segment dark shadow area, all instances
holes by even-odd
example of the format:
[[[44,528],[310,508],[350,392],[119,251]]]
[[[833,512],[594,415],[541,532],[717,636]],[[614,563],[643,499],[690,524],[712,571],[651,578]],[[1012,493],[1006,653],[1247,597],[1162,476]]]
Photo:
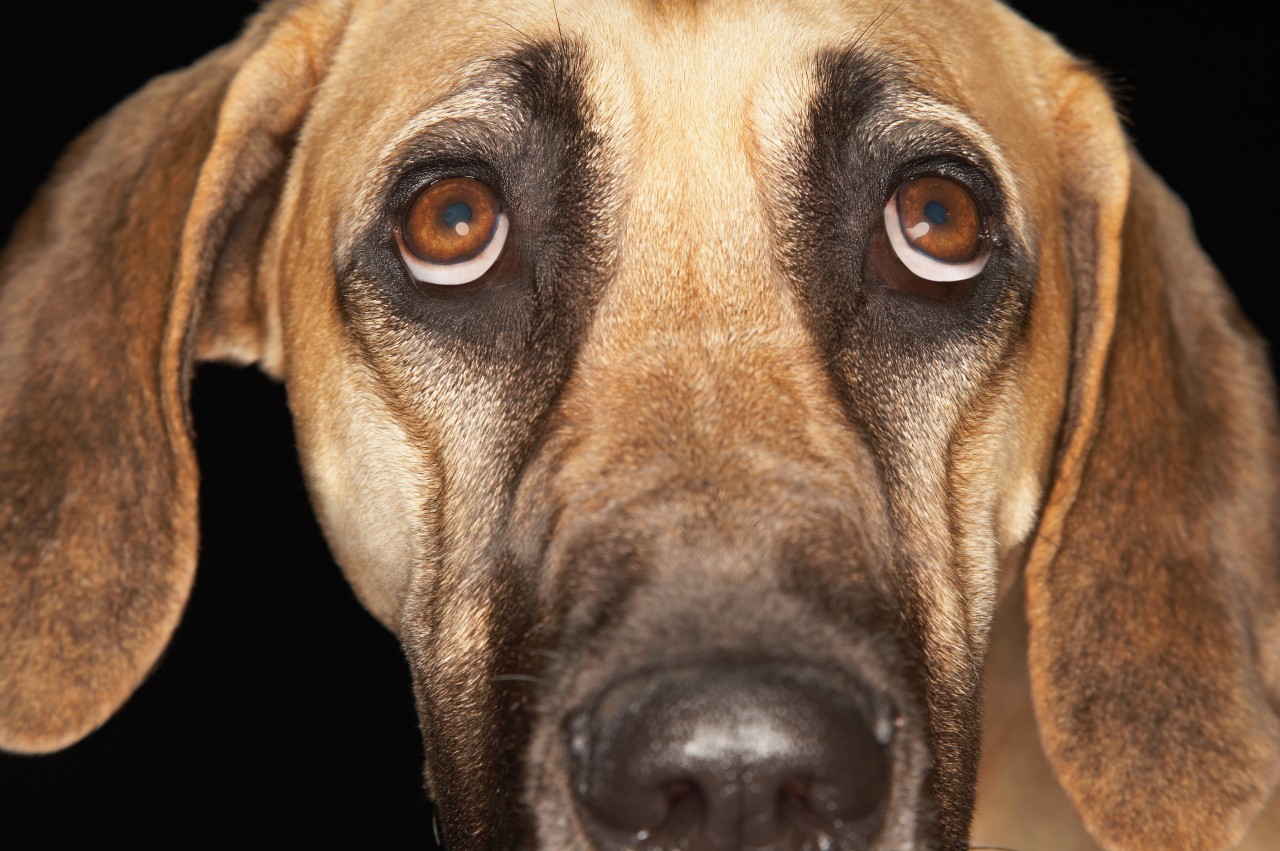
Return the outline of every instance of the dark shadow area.
[[[282,388],[255,371],[208,365],[199,371],[193,396],[202,478],[202,556],[193,594],[175,637],[155,672],[108,725],[68,751],[35,759],[0,755],[0,790],[5,832],[49,842],[172,839],[184,833],[227,840],[276,834],[303,841],[359,833],[393,847],[431,833],[430,810],[422,792],[421,751],[406,665],[395,638],[362,609],[331,558],[307,503]]]

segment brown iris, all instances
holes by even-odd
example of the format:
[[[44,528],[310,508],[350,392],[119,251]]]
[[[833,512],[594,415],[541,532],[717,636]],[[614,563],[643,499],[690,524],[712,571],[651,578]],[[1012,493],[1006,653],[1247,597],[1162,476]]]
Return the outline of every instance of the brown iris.
[[[911,247],[933,259],[946,263],[964,263],[974,258],[981,247],[982,221],[978,206],[971,194],[959,183],[940,177],[923,177],[906,181],[897,189],[896,200],[899,222],[903,236]]]
[[[454,264],[473,259],[482,252],[494,235],[500,213],[498,201],[493,191],[483,183],[472,178],[460,177],[441,180],[431,184],[417,195],[403,218],[402,233],[405,247],[418,258],[430,264]]]

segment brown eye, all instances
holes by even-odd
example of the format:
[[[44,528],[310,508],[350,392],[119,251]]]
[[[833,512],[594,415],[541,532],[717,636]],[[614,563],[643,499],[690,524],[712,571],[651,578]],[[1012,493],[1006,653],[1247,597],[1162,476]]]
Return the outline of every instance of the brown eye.
[[[441,180],[427,186],[413,200],[404,216],[398,235],[402,258],[415,278],[426,283],[451,286],[469,283],[481,277],[500,256],[508,234],[509,224],[494,192],[485,184],[472,178],[460,177]]]
[[[885,208],[884,217],[886,234],[897,258],[913,274],[928,281],[943,282],[961,281],[975,277],[984,267],[990,252],[983,237],[983,221],[976,200],[960,183],[941,177],[924,177],[908,180],[901,184]]]

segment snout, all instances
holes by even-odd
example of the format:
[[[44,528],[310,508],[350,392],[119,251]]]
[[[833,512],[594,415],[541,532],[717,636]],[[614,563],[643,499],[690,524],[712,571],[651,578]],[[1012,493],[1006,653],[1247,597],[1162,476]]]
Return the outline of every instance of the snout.
[[[584,831],[600,849],[677,848],[694,851],[866,849],[881,832],[890,795],[893,721],[889,704],[865,686],[835,673],[801,668],[719,661],[641,674],[611,684],[589,707],[572,715],[565,727],[574,792]]]
[[[932,847],[936,829],[928,777],[930,762],[926,703],[893,626],[867,595],[850,592],[826,610],[797,587],[744,579],[731,589],[703,582],[692,569],[680,578],[646,583],[627,593],[624,616],[593,634],[566,641],[555,654],[559,663],[549,670],[529,755],[528,800],[539,821],[539,847],[600,851],[850,851]],[[845,605],[863,615],[855,629],[833,618]]]
[[[907,585],[898,581],[915,542],[901,540],[891,519],[884,479],[867,442],[812,389],[820,382],[782,349],[755,342],[704,357],[672,359],[645,347],[627,359],[628,388],[611,371],[596,371],[590,407],[570,393],[555,427],[522,472],[508,547],[528,560],[541,615],[525,635],[537,687],[523,789],[539,847],[588,851],[849,851],[936,847],[939,830],[931,775],[931,707]],[[519,550],[527,540],[545,542],[536,549]],[[619,394],[597,392],[608,381]]]

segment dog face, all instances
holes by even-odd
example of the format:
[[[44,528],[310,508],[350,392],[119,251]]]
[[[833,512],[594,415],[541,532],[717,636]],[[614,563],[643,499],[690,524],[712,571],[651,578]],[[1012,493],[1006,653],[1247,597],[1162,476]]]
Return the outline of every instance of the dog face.
[[[194,476],[183,409],[184,377],[193,358],[256,362],[286,383],[314,503],[331,546],[365,606],[400,637],[413,673],[431,788],[452,847],[529,844],[547,848],[936,847],[965,841],[977,772],[979,686],[994,603],[1026,564],[1034,693],[1047,752],[1094,835],[1119,847],[1230,844],[1268,798],[1277,774],[1275,563],[1274,505],[1271,384],[1167,192],[1128,151],[1105,92],[1089,72],[999,6],[724,9],[680,4],[513,6],[491,20],[460,9],[314,3],[268,9],[237,44],[182,76],[155,84],[81,146],[12,249],[3,307],[6,593],[4,745],[28,751],[62,746],[100,723],[134,687],[172,630],[194,567]],[[114,272],[97,315],[48,296],[41,281],[76,279],[57,240],[77,240]],[[85,176],[140,185],[128,199]]]

